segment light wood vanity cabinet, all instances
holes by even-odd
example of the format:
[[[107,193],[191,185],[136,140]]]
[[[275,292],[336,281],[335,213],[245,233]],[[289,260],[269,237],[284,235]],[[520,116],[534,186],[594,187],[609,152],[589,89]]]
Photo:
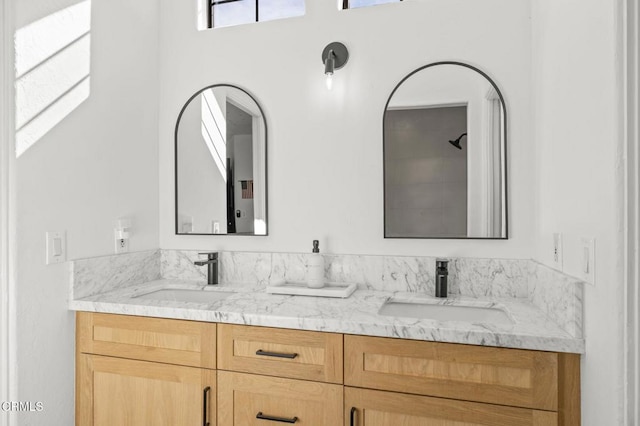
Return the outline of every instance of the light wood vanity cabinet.
[[[217,387],[216,370],[216,324],[187,321],[79,312],[76,319],[76,426],[167,426],[215,424]]]
[[[325,426],[342,425],[343,395],[343,386],[341,385],[232,372],[218,371],[218,401],[219,407],[218,426],[265,426],[288,423],[302,425]]]
[[[390,426],[394,425],[413,426],[545,426],[558,425],[558,417],[556,412],[542,411],[440,398],[436,398],[400,393],[345,387],[345,415],[348,419],[345,425],[362,426]]]
[[[203,419],[209,419],[215,425],[216,408],[216,371],[191,367],[86,354],[81,354],[77,360],[77,373],[79,377],[77,393],[76,424],[85,426],[144,425],[204,425]]]
[[[299,379],[343,384],[343,335],[341,334],[259,327],[218,324],[218,369]]]
[[[580,424],[579,355],[428,342],[260,327],[87,313],[77,313],[77,361],[76,422],[78,426],[129,425],[133,426],[154,425],[265,426],[287,423],[316,426],[472,426],[572,426]]]
[[[343,334],[259,327],[218,324],[218,369],[225,371],[218,371],[218,426],[265,426],[289,423],[318,426],[340,426],[343,421]]]
[[[458,426],[477,425],[520,425],[543,426],[580,424],[579,355],[420,341],[345,335],[345,406],[350,418],[347,423],[354,426],[391,425],[454,425]]]
[[[216,369],[216,324],[191,321],[108,314],[78,312],[76,324],[76,338],[78,352],[180,365]]]

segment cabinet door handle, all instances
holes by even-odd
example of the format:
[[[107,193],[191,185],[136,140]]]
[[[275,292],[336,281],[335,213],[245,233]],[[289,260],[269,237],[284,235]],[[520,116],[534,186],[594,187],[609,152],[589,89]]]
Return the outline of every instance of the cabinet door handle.
[[[352,407],[350,411],[350,426],[355,426],[355,414],[357,410],[356,407]]]
[[[265,415],[261,412],[260,412],[256,415],[256,419],[266,420],[271,421],[277,422],[288,423],[292,424],[297,422],[299,417],[287,418]]]
[[[292,359],[296,358],[298,355],[297,353],[293,353],[289,354],[285,353],[279,353],[263,351],[264,350],[260,349],[256,351],[256,355],[281,358]]]
[[[203,391],[203,426],[210,426],[210,422],[208,420],[208,399],[209,393],[211,389],[208,385]]]

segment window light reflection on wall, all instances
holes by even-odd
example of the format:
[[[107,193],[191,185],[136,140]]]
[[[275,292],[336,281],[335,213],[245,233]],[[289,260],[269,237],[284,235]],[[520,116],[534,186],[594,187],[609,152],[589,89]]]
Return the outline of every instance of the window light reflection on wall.
[[[16,74],[15,78],[16,96],[16,156],[19,157],[65,118],[89,97],[90,92],[91,0],[85,0],[58,11],[18,29],[15,34]]]

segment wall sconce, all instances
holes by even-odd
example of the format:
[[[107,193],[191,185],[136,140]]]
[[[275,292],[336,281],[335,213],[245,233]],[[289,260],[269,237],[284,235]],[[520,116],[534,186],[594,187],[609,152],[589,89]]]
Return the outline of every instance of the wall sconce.
[[[325,68],[326,82],[327,87],[330,91],[332,87],[333,74],[335,70],[340,69],[347,63],[349,56],[348,50],[345,45],[339,42],[332,42],[325,47],[322,53],[322,60]]]

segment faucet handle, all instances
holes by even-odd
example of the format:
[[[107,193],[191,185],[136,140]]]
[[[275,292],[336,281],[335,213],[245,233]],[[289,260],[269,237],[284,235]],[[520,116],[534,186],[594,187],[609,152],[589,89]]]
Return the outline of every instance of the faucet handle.
[[[204,253],[200,253],[198,254],[202,256],[205,255],[208,257],[208,260],[213,260],[218,259],[218,252],[205,252]]]

